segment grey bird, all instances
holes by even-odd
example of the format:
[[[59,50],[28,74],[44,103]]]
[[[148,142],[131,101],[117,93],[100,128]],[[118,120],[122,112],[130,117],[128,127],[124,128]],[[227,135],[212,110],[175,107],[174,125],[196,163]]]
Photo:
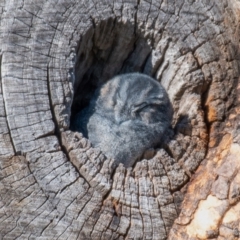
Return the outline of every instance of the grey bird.
[[[172,107],[167,94],[161,84],[152,78],[146,75],[138,73],[130,73],[116,76],[100,86],[95,92],[88,106],[76,114],[73,123],[73,130],[82,132],[84,136],[88,138],[92,143],[94,147],[99,147],[104,154],[109,158],[115,159],[116,163],[122,163],[127,167],[131,167],[142,155],[148,149],[154,147],[161,143],[163,137],[167,129],[171,128],[172,114],[173,114]]]

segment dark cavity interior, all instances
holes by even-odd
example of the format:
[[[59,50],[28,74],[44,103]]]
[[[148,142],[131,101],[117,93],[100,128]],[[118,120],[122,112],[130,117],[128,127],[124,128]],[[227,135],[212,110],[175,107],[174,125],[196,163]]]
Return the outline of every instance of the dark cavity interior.
[[[153,77],[154,77],[159,65],[160,67],[162,61],[161,57],[154,67],[151,65],[152,51],[155,47],[152,41],[153,37],[148,34],[148,36],[144,35],[144,31],[133,23],[129,21],[124,22],[110,18],[104,21],[97,23],[93,21],[92,26],[80,40],[78,46],[76,54],[75,72],[74,95],[71,114],[71,129],[72,127],[74,117],[79,111],[87,106],[96,88],[116,75],[124,73],[141,72]]]

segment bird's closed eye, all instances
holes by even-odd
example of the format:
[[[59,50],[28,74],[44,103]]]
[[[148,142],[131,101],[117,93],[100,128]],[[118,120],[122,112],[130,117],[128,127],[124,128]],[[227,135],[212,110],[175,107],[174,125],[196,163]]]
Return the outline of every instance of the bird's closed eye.
[[[163,103],[162,99],[158,98],[151,98],[150,100],[136,104],[132,107],[132,113],[140,111],[145,108],[148,107],[152,107],[150,106],[154,107],[162,105],[162,101]]]
[[[148,124],[155,123],[155,122],[159,122],[162,114],[162,106],[161,104],[151,103],[150,104],[144,103],[146,104],[142,104],[133,109],[132,114],[133,117],[136,118],[137,118]]]

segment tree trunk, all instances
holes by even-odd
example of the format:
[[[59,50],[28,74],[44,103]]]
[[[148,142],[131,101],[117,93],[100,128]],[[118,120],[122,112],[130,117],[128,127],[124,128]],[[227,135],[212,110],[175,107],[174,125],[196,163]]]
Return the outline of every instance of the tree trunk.
[[[200,1],[188,0],[161,0],[157,1],[129,0],[116,1],[52,0],[23,1],[15,0],[1,1],[0,46],[1,50],[0,105],[0,239],[185,239],[240,239],[240,172],[240,130],[239,33],[239,17],[240,5],[237,0]],[[173,133],[166,135],[161,147],[155,150],[151,157],[138,161],[134,167],[126,169],[122,164],[116,166],[113,159],[108,159],[79,133],[71,131],[71,116],[79,108],[78,103],[96,87],[118,73],[142,72],[160,81],[168,93],[174,110]]]

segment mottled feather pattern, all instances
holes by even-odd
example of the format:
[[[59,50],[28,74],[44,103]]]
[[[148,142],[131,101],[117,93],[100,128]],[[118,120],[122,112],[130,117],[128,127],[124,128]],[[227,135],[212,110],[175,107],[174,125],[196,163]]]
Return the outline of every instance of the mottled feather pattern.
[[[108,81],[97,89],[89,105],[78,113],[74,120],[74,130],[82,132],[84,136],[90,139],[94,147],[99,147],[106,156],[114,159],[118,163],[122,163],[127,167],[132,166],[135,162],[144,152],[144,151],[161,143],[162,136],[171,125],[172,117],[172,108],[167,93],[160,83],[146,75],[138,73],[130,73],[117,76]]]

